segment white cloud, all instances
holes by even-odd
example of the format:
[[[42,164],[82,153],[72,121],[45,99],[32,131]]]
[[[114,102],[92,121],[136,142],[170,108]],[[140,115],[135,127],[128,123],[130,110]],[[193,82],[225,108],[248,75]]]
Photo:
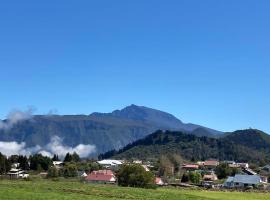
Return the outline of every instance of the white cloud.
[[[26,146],[24,142],[20,143],[14,142],[16,141],[8,142],[4,142],[0,141],[0,152],[3,154],[8,156],[18,154],[22,155],[26,155],[28,156],[32,154],[34,152],[36,152],[42,148],[39,146],[38,145],[30,148],[25,148],[25,146]]]
[[[96,149],[95,145],[89,145],[80,144],[74,147],[72,147],[66,146],[62,144],[62,140],[60,137],[56,136],[55,136],[51,138],[51,142],[45,146],[45,149],[53,154],[57,154],[61,157],[64,157],[68,152],[71,153],[75,152],[82,157],[86,157],[88,156],[96,151]]]
[[[4,121],[0,120],[0,129],[9,129],[13,127],[16,124],[21,121],[27,120],[32,118],[33,108],[29,108],[29,109],[25,111],[15,110],[11,111],[7,116],[6,120]]]
[[[54,153],[55,154],[56,154],[63,158],[68,152],[71,153],[76,152],[79,156],[83,158],[88,157],[88,156],[96,151],[96,149],[95,145],[90,145],[80,144],[74,147],[63,145],[61,137],[55,136],[53,138],[52,136],[50,143],[49,143],[43,147],[41,147],[38,145],[32,147],[26,148],[26,144],[24,142],[20,143],[14,142],[16,141],[8,142],[4,142],[0,141],[0,152],[3,154],[8,156],[16,154],[24,155],[28,156],[32,154],[39,153],[40,153],[45,156],[52,157]]]

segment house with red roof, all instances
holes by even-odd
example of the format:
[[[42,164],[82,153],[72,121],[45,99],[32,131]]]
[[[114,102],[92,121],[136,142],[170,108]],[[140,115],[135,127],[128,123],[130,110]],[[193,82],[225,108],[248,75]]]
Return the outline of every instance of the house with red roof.
[[[84,179],[88,182],[97,183],[106,183],[104,184],[108,183],[112,184],[116,183],[116,177],[114,173],[110,170],[97,170],[99,171],[94,171],[87,175],[88,176]]]
[[[199,165],[197,164],[185,164],[181,167],[184,169],[190,171],[194,170],[198,170],[199,169]]]
[[[212,169],[218,166],[219,165],[219,161],[215,160],[207,160],[204,162],[204,166],[208,168]]]

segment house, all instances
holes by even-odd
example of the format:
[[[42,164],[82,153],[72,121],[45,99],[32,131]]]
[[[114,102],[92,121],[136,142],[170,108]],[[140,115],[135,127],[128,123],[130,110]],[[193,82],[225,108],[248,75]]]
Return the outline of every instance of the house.
[[[242,175],[238,174],[233,177],[228,177],[228,179],[224,182],[223,186],[227,188],[239,188],[252,187],[256,187],[261,183],[265,183],[261,180],[260,176],[256,175]]]
[[[203,180],[206,181],[214,181],[218,180],[217,175],[214,173],[210,173],[212,174],[206,174],[203,176]]]
[[[87,175],[85,171],[78,171],[78,177],[82,177],[83,178],[87,177]]]
[[[63,167],[64,163],[65,162],[59,161],[53,161],[53,166],[54,166],[59,169]]]
[[[116,183],[116,177],[112,171],[110,170],[97,170],[99,171],[94,171],[89,174],[85,179],[87,182],[98,183],[110,183],[112,184]]]
[[[12,166],[10,167],[15,169],[20,167],[20,163],[13,163],[10,165]]]
[[[215,160],[207,160],[204,162],[204,166],[207,168],[213,169],[214,168],[218,166],[219,165],[219,161]]]
[[[141,165],[147,173],[148,172],[150,171],[150,170],[148,166],[146,165]]]
[[[244,168],[249,168],[249,164],[247,163],[236,163],[239,167]]]
[[[8,175],[10,179],[27,178],[29,177],[29,174],[24,171],[20,169],[14,169],[14,168],[10,170],[7,174]]]
[[[155,184],[161,186],[165,185],[164,184],[163,180],[159,177],[156,177],[155,180]]]
[[[124,161],[116,160],[100,160],[102,161],[97,161],[97,163],[108,169],[113,169],[117,168],[124,163],[122,162]]]
[[[136,164],[142,164],[142,161],[140,160],[134,160],[133,163]]]
[[[194,170],[198,170],[199,169],[199,165],[197,164],[185,164],[181,167],[184,169],[190,171]]]

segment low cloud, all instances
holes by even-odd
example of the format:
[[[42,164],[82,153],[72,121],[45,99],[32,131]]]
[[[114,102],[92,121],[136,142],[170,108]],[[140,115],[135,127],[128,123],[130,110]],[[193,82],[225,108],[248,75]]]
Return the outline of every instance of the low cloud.
[[[18,110],[14,110],[9,113],[4,121],[0,120],[0,129],[4,129],[6,130],[11,128],[19,122],[22,121],[26,120],[31,119],[33,115],[32,116],[34,109],[32,108],[30,108],[25,111]]]
[[[88,144],[89,145],[81,144],[80,144],[74,147],[69,147],[71,146],[64,145],[61,138],[57,136],[53,136],[55,137],[52,137],[50,143],[49,143],[43,147],[37,145],[33,147],[30,147],[26,148],[26,144],[24,142],[20,143],[18,143],[14,141],[10,142],[6,142],[0,141],[0,152],[3,154],[8,156],[16,154],[19,155],[24,155],[28,156],[34,154],[39,153],[45,156],[52,157],[54,153],[55,154],[59,155],[59,157],[64,158],[64,157],[68,152],[71,153],[76,152],[80,157],[84,158],[96,152],[96,147],[97,146]]]
[[[79,157],[85,158],[83,157],[88,157],[88,156],[96,151],[96,149],[95,145],[89,145],[80,144],[74,147],[67,146],[63,145],[63,141],[60,137],[56,136],[54,136],[53,138],[52,136],[50,143],[45,146],[45,150],[53,154],[57,154],[61,157],[64,157],[68,152],[71,153],[75,152],[81,156]]]

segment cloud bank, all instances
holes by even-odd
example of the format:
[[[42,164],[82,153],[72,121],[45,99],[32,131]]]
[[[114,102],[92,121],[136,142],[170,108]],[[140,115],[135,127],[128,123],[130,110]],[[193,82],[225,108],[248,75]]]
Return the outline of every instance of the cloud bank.
[[[30,108],[25,111],[15,110],[11,111],[7,116],[6,120],[2,121],[1,119],[0,122],[0,129],[4,129],[6,130],[11,128],[15,125],[21,121],[27,120],[32,118],[33,110],[35,109],[31,108]]]
[[[54,153],[55,154],[56,154],[61,158],[63,158],[68,152],[71,153],[76,152],[80,157],[84,158],[96,152],[96,146],[94,145],[86,144],[88,145],[82,144],[80,144],[74,147],[72,147],[64,145],[61,138],[57,136],[53,136],[48,144],[43,147],[37,145],[33,147],[30,147],[26,148],[26,144],[24,142],[20,143],[14,142],[16,141],[6,142],[0,141],[0,152],[3,154],[8,156],[16,154],[21,155],[25,155],[27,156],[38,153],[42,154],[44,156],[52,157]]]

